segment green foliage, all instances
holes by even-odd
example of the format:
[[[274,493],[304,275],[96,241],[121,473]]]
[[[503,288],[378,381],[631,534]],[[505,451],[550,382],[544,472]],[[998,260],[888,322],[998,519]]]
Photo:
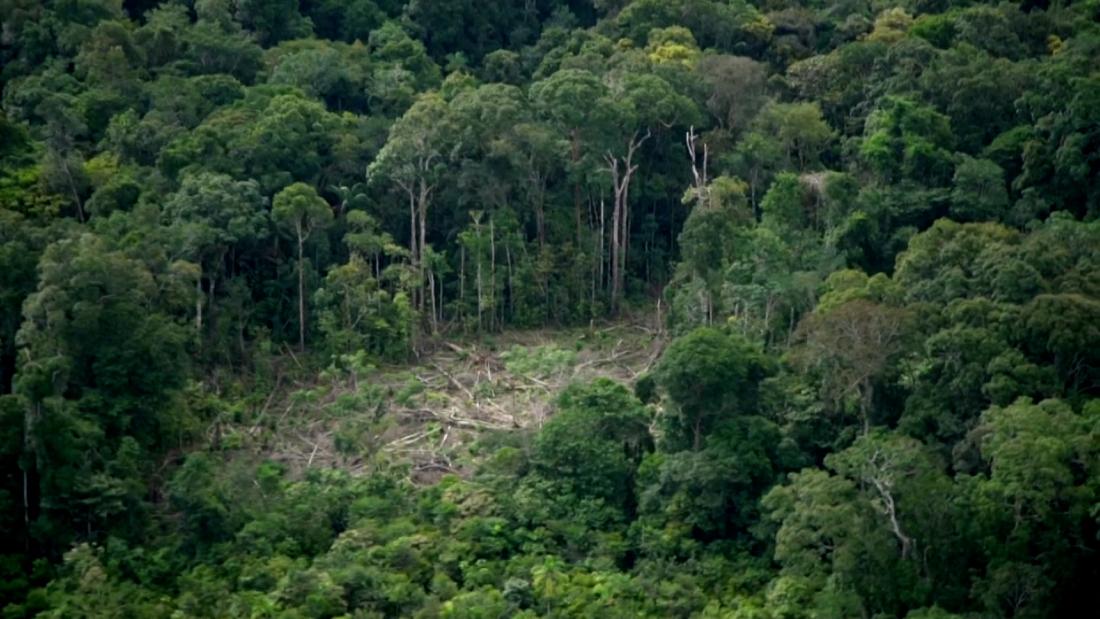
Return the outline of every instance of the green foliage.
[[[668,395],[674,407],[670,420],[675,430],[665,439],[676,445],[686,440],[696,452],[703,446],[705,436],[722,423],[725,417],[733,415],[751,415],[756,412],[759,383],[769,372],[770,362],[753,345],[740,336],[709,327],[697,329],[677,340],[666,350],[654,372],[657,382]]]
[[[551,345],[532,347],[523,347],[515,346],[501,355],[507,369],[511,372],[518,374],[545,377],[559,375],[567,369],[575,364],[576,352]]]
[[[635,470],[642,456],[650,447],[648,420],[640,404],[626,388],[603,379],[590,385],[575,385],[562,393],[559,403],[560,410],[542,429],[535,444],[531,462],[535,476],[531,490],[549,501],[562,494],[573,497],[584,511],[569,517],[570,508],[554,507],[552,513],[561,513],[559,517],[588,519],[590,526],[599,526],[604,519],[621,520],[632,507],[632,482]]]
[[[910,179],[929,186],[943,185],[949,175],[951,162],[950,151],[953,145],[953,137],[948,118],[931,108],[905,98],[890,97],[883,100],[875,111],[868,116],[863,141],[860,147],[860,155],[868,167],[887,182]]]
[[[957,167],[955,172],[951,211],[952,217],[959,221],[994,221],[1005,218],[1008,202],[1008,195],[1005,187],[1003,170],[993,162],[986,160],[980,160],[964,157]]]
[[[1094,613],[1098,549],[1097,397],[1100,393],[1100,84],[1097,3],[940,2],[862,3],[635,0],[493,2],[406,0],[2,0],[0,7],[0,599],[6,617],[1074,617]],[[615,378],[567,387],[551,410],[508,410],[516,427],[497,431],[499,393],[544,390],[572,372],[584,345],[515,347],[499,356],[509,371],[532,379],[521,387],[480,373],[468,407],[430,385],[413,363],[512,328],[600,330],[604,319],[625,319],[656,341],[625,365],[619,353],[583,369]],[[494,372],[497,358],[468,360]]]

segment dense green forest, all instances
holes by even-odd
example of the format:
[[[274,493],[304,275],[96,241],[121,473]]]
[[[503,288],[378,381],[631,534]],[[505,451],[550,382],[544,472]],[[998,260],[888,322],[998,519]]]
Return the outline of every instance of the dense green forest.
[[[0,0],[0,605],[3,618],[721,617],[735,619],[1092,617],[1100,594],[1100,0],[148,0]],[[507,347],[519,333],[543,333],[553,345]]]

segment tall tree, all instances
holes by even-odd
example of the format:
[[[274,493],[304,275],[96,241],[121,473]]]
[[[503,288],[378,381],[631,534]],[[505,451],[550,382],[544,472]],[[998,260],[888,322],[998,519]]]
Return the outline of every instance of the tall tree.
[[[428,94],[421,97],[392,127],[385,145],[366,171],[370,180],[389,181],[399,188],[409,203],[409,247],[412,264],[419,274],[420,282],[414,292],[414,306],[421,311],[424,306],[423,288],[425,279],[424,260],[427,241],[428,212],[436,190],[444,180],[453,137],[452,125],[447,104],[438,94]]]
[[[690,124],[698,120],[698,110],[692,100],[676,91],[668,81],[654,74],[638,74],[632,71],[624,75],[609,76],[610,86],[605,105],[614,128],[610,131],[609,145],[604,155],[605,166],[611,176],[613,197],[611,224],[611,276],[610,305],[613,313],[619,311],[624,292],[626,264],[630,234],[630,188],[639,166],[640,149],[655,133]]]
[[[863,434],[871,431],[875,383],[882,377],[905,344],[907,313],[903,310],[857,299],[830,310],[809,315],[799,324],[796,336],[801,343],[797,349],[794,358],[803,368],[819,371],[823,381],[824,393],[840,410],[847,406],[847,399],[854,396]]]
[[[185,377],[182,328],[158,308],[159,281],[139,262],[111,248],[100,237],[85,233],[56,242],[47,248],[39,264],[39,285],[24,306],[25,321],[18,334],[22,357],[15,390],[26,402],[24,480],[32,489],[23,495],[33,501],[28,512],[41,515],[40,542],[46,550],[65,543],[74,534],[87,535],[113,529],[134,536],[141,509],[130,500],[142,450],[156,453],[179,437],[183,420],[171,397]]]
[[[668,394],[681,430],[685,434],[692,449],[697,451],[703,447],[705,437],[725,416],[754,413],[757,403],[759,383],[769,372],[769,365],[763,354],[741,336],[728,333],[714,327],[701,327],[670,344],[654,371],[655,380]]]
[[[274,198],[272,215],[275,221],[284,229],[293,233],[296,241],[297,253],[298,293],[299,347],[304,351],[306,328],[305,258],[304,251],[306,242],[314,230],[326,228],[331,222],[333,218],[332,209],[317,193],[312,187],[303,183],[295,183],[280,191]]]
[[[237,244],[262,238],[267,232],[269,218],[256,181],[236,181],[225,175],[202,172],[184,177],[180,190],[168,198],[164,208],[166,217],[177,232],[181,250],[198,266],[199,272],[196,282],[195,319],[196,330],[201,340],[203,325],[203,280],[208,283],[208,306],[213,309],[217,281],[221,275],[226,253]]]
[[[593,72],[582,69],[562,69],[549,77],[531,86],[531,97],[539,113],[551,123],[569,142],[569,172],[572,182],[574,214],[577,244],[581,245],[582,227],[582,191],[584,171],[581,163],[594,137],[589,134],[598,128],[605,111],[598,103],[606,96],[607,88]],[[578,102],[590,102],[579,106]]]

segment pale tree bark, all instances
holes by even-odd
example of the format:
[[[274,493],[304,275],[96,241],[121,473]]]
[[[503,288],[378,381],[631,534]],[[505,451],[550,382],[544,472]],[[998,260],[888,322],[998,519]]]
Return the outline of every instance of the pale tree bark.
[[[491,315],[490,330],[496,331],[497,327],[497,300],[496,293],[497,283],[496,276],[495,229],[494,218],[490,215],[489,227],[490,231],[490,303],[492,311]]]
[[[418,237],[417,230],[418,225],[416,196],[412,189],[408,187],[407,192],[409,200],[410,234],[409,242],[410,256],[410,260],[416,263],[418,254],[417,247],[417,241]]]
[[[894,482],[893,475],[894,463],[890,461],[888,455],[880,451],[872,453],[867,479],[875,489],[882,504],[881,510],[887,517],[892,532],[901,545],[901,553],[902,559],[907,559],[915,543],[914,539],[904,532],[899,521],[893,490]]]
[[[195,302],[196,314],[196,336],[200,346],[202,342],[203,312],[204,296],[201,285],[203,277],[202,277],[201,262],[199,268],[199,273],[196,279],[196,298]]]
[[[297,235],[298,261],[298,287],[299,323],[299,333],[300,339],[299,346],[300,350],[304,351],[305,331],[306,331],[305,322],[304,277],[304,243],[305,237],[302,223],[300,221],[296,226]]]
[[[709,148],[706,143],[703,143],[701,162],[699,157],[697,145],[699,138],[694,131],[694,126],[691,126],[685,136],[685,141],[691,164],[693,179],[693,185],[696,196],[700,203],[705,202],[707,197]]]
[[[62,158],[62,167],[66,176],[66,179],[76,207],[78,219],[78,222],[85,223],[85,216],[83,206],[67,159]]]
[[[505,253],[507,265],[507,288],[509,293],[508,297],[509,311],[514,320],[515,316],[515,303],[514,274],[513,263],[510,243],[505,244]]]
[[[426,218],[430,197],[432,192],[432,188],[422,176],[420,182],[418,202],[419,202],[419,241],[418,254],[416,258],[419,280],[417,285],[423,287],[425,280],[425,270],[423,262],[425,250],[427,246],[426,241]]]
[[[532,175],[531,180],[535,187],[535,199],[534,204],[536,219],[536,233],[540,251],[545,247],[546,240],[545,223],[545,179],[540,175]]]
[[[476,260],[475,271],[475,287],[477,298],[477,316],[478,332],[480,333],[483,329],[484,294],[483,287],[483,259],[482,244],[483,242],[481,220],[482,213],[480,211],[473,214],[475,227],[476,239],[475,256]]]
[[[644,134],[637,131],[630,138],[625,155],[619,157],[607,152],[605,159],[613,180],[613,194],[611,240],[611,287],[610,296],[612,313],[618,313],[622,298],[625,279],[625,266],[629,233],[629,192],[631,181],[639,166],[633,161],[639,149],[653,135],[647,129]]]
[[[599,233],[597,258],[596,262],[597,276],[595,282],[596,287],[603,288],[605,284],[604,279],[605,272],[606,234],[606,208],[604,199],[601,197],[600,201],[599,218]]]
[[[410,236],[409,240],[410,260],[419,280],[412,290],[412,299],[414,308],[423,312],[425,305],[425,288],[428,284],[423,258],[426,245],[426,219],[435,184],[428,180],[433,165],[438,157],[435,153],[422,156],[411,166],[413,172],[402,177],[393,180],[409,199]]]
[[[576,231],[576,241],[578,249],[581,245],[582,237],[581,192],[580,182],[574,181],[573,185],[574,211]],[[580,160],[581,155],[579,128],[575,128],[570,131],[571,161],[573,169],[571,172],[576,173],[576,168]]]
[[[430,306],[431,319],[430,323],[433,336],[438,332],[436,294],[435,276],[433,270],[428,269],[429,296],[431,301]]]

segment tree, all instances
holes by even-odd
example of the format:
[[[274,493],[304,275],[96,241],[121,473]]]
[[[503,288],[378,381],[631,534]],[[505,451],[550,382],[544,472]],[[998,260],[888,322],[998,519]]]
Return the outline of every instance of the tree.
[[[441,79],[440,69],[428,55],[423,44],[413,38],[395,21],[391,20],[371,32],[368,40],[371,58],[376,66],[368,83],[367,93],[372,110],[380,111],[391,117],[399,117],[415,102],[418,93],[424,93],[439,87]]]
[[[16,370],[17,355],[16,336],[23,318],[22,309],[25,298],[35,290],[37,283],[36,266],[46,240],[21,214],[0,208],[0,396],[11,392],[12,380]]]
[[[1020,317],[1023,337],[1028,349],[1051,363],[1071,393],[1092,392],[1096,385],[1100,340],[1100,301],[1078,294],[1043,294],[1037,296],[1023,308]]]
[[[735,251],[734,245],[744,238],[744,229],[752,220],[752,212],[745,199],[746,185],[738,179],[722,176],[685,194],[684,200],[696,202],[685,222],[678,238],[682,256],[678,268],[686,276],[701,283],[702,298],[697,306],[702,316],[677,318],[678,323],[709,325],[715,320],[723,280]],[[690,287],[692,282],[673,281],[678,295],[681,285]]]
[[[324,185],[323,174],[332,156],[338,133],[341,128],[341,118],[327,111],[323,104],[295,94],[274,96],[260,109],[256,110],[255,121],[241,128],[217,127],[217,133],[230,136],[229,147],[231,151],[243,151],[248,172],[258,181],[265,192],[272,193],[293,182]],[[231,116],[224,121],[235,124],[239,121]]]
[[[622,518],[634,503],[633,488],[634,472],[644,454],[652,448],[647,419],[640,402],[623,386],[606,379],[601,379],[589,384],[572,386],[562,393],[558,402],[559,410],[540,431],[534,446],[532,463],[535,473],[558,487],[576,502],[585,497],[596,498],[615,508]]]
[[[771,186],[761,202],[761,224],[778,232],[794,232],[806,227],[806,218],[803,204],[805,192],[801,181],[797,175],[785,172],[777,175]]]
[[[337,109],[346,107],[354,95],[350,92],[353,88],[351,62],[334,46],[311,48],[288,54],[281,58],[273,70],[269,82],[275,84],[288,84],[296,86],[308,95],[324,100]]]
[[[857,502],[858,488],[851,480],[817,469],[808,469],[790,475],[788,484],[776,486],[761,500],[768,520],[779,525],[775,535],[775,558],[786,572],[796,577],[823,579],[831,573],[847,573],[858,565],[861,558],[860,540],[866,540],[865,546],[881,540],[881,536],[865,537],[869,513]]]
[[[297,247],[298,287],[299,349],[304,350],[306,326],[305,265],[304,246],[312,232],[327,227],[333,218],[332,211],[328,204],[320,197],[312,187],[303,183],[293,183],[282,190],[274,197],[272,215],[276,223],[286,230],[294,234]]]
[[[771,184],[774,174],[783,168],[783,153],[778,142],[769,135],[756,131],[750,131],[736,145],[733,154],[734,169],[740,177],[745,179],[748,184],[750,203],[754,216],[759,216],[759,202],[766,188]]]
[[[252,84],[262,65],[262,49],[251,35],[244,30],[226,14],[222,15],[207,15],[199,7],[203,5],[223,4],[216,2],[197,3],[196,9],[199,19],[184,35],[186,67],[190,75],[203,75],[226,74],[231,75],[246,84]]]
[[[861,157],[871,169],[887,182],[894,182],[906,177],[928,186],[941,186],[949,180],[951,165],[950,150],[954,142],[949,118],[929,107],[907,98],[888,96],[880,101],[877,109],[867,117],[860,153]]]
[[[674,341],[664,353],[654,371],[657,384],[667,393],[672,405],[669,411],[681,431],[685,434],[692,449],[697,451],[703,447],[706,434],[725,416],[753,414],[757,402],[759,381],[769,372],[767,360],[755,347],[741,337],[713,327],[701,327]]]
[[[976,223],[962,224],[946,219],[937,221],[928,229],[910,239],[907,250],[898,256],[894,279],[904,289],[906,301],[921,301],[945,304],[954,299],[981,295],[992,296],[992,291],[979,284],[976,271],[983,255],[1001,251],[1019,242],[1018,233],[1001,225],[992,223]]]
[[[46,118],[46,155],[44,163],[44,179],[48,188],[55,192],[71,198],[78,221],[84,222],[86,216],[83,195],[87,188],[88,181],[84,173],[83,156],[76,146],[76,139],[87,131],[87,127],[83,120],[74,113],[74,102],[61,95],[53,95],[42,103],[38,112]]]
[[[776,482],[779,474],[791,464],[790,451],[784,447],[782,433],[776,424],[750,411],[738,411],[738,415],[720,421],[708,434],[703,449],[672,451],[676,446],[662,443],[662,450],[646,457],[638,470],[639,526],[656,529],[643,535],[643,539],[653,537],[669,537],[686,528],[696,540],[707,541],[718,538],[735,539],[746,535],[759,518],[758,503],[761,495]],[[652,551],[662,552],[664,544],[656,544]]]
[[[561,154],[567,151],[567,143],[559,138],[544,124],[531,122],[516,125],[507,137],[507,142],[498,144],[497,148],[501,149],[526,175],[524,186],[528,195],[528,200],[535,216],[536,236],[540,249],[545,247],[547,240],[546,196],[551,175],[560,169]]]
[[[33,501],[28,512],[39,515],[37,542],[45,549],[63,545],[75,534],[115,530],[121,536],[137,535],[141,515],[140,498],[142,453],[156,453],[184,434],[187,418],[172,401],[186,374],[182,328],[158,308],[158,288],[161,284],[139,262],[111,248],[99,237],[86,233],[50,244],[40,260],[38,289],[24,303],[25,320],[17,336],[21,358],[15,389],[26,404],[24,463],[28,495]]]
[[[414,316],[405,291],[400,289],[392,293],[382,287],[382,282],[362,256],[357,253],[352,255],[348,263],[331,269],[313,299],[318,309],[318,323],[328,348],[335,353],[351,354],[363,350],[382,358],[400,360],[408,355],[415,327]]]
[[[1004,171],[994,162],[984,159],[975,159],[964,155],[955,170],[951,209],[952,218],[959,221],[991,221],[1004,220],[1007,214],[1009,199],[1005,184]]]
[[[611,277],[610,306],[613,313],[618,313],[625,290],[625,276],[630,230],[630,187],[639,166],[636,162],[640,149],[656,132],[692,123],[696,119],[698,112],[693,101],[675,91],[671,84],[657,75],[631,73],[615,77],[609,89],[606,106],[613,120],[614,132],[610,139],[611,145],[603,156],[611,176],[613,197],[611,224]]]
[[[840,474],[848,477],[870,492],[872,505],[886,520],[886,524],[898,543],[900,559],[922,558],[925,562],[937,552],[943,553],[944,548],[936,548],[937,544],[945,544],[951,539],[945,533],[934,529],[934,525],[947,526],[950,521],[923,522],[917,517],[922,509],[935,509],[935,505],[946,503],[943,495],[950,492],[950,485],[941,464],[917,441],[908,437],[877,431],[860,437],[849,449],[826,457],[826,465]]]
[[[308,35],[309,29],[298,11],[298,0],[236,0],[236,16],[242,24],[253,30],[260,43],[270,45],[283,39]]]
[[[185,177],[179,190],[166,201],[164,209],[166,218],[177,232],[181,251],[194,261],[200,271],[196,280],[195,319],[196,331],[201,341],[203,322],[203,279],[208,282],[209,307],[214,308],[216,284],[222,272],[226,253],[239,244],[260,239],[267,233],[268,219],[264,200],[255,181],[236,181],[225,175],[201,172]]]
[[[409,205],[409,252],[413,268],[418,271],[419,283],[414,291],[413,302],[418,311],[424,308],[423,289],[425,278],[424,262],[427,242],[427,213],[436,190],[443,181],[447,170],[446,166],[453,134],[447,103],[437,94],[429,94],[420,98],[392,127],[385,145],[367,171],[368,179],[387,180],[395,185],[404,193]]]
[[[577,245],[581,244],[582,223],[581,212],[581,190],[583,173],[581,162],[588,142],[595,138],[588,134],[597,129],[604,112],[599,105],[575,105],[579,101],[599,101],[606,96],[607,88],[594,73],[582,69],[563,69],[543,80],[531,85],[530,96],[540,115],[548,120],[569,143],[569,164],[568,171],[572,180]]]
[[[970,504],[974,505],[975,524],[988,535],[981,542],[987,562],[985,576],[976,583],[977,597],[994,616],[1034,616],[1043,608],[1071,608],[1085,600],[1073,587],[1076,582],[1089,582],[1091,568],[1075,557],[1081,548],[1095,548],[1096,465],[1098,452],[1095,439],[1100,416],[1094,403],[1079,413],[1060,400],[1047,400],[1036,403],[1023,397],[1007,407],[992,407],[982,414],[982,423],[976,430],[982,456],[989,469],[970,484]]]
[[[752,130],[774,140],[785,157],[787,168],[802,171],[807,171],[817,166],[823,153],[835,136],[834,132],[824,120],[819,106],[815,103],[771,103],[762,109],[753,121]]]
[[[696,70],[708,88],[706,107],[721,127],[736,132],[744,130],[763,106],[767,95],[766,84],[767,74],[766,65],[746,57],[722,55],[707,55],[700,59]]]
[[[889,368],[891,363],[904,348],[908,315],[905,310],[857,299],[825,312],[810,314],[801,321],[796,332],[796,340],[800,343],[792,358],[800,367],[817,371],[822,379],[824,395],[839,409],[843,408],[848,397],[855,397],[863,434],[870,432],[872,422],[875,384]]]

